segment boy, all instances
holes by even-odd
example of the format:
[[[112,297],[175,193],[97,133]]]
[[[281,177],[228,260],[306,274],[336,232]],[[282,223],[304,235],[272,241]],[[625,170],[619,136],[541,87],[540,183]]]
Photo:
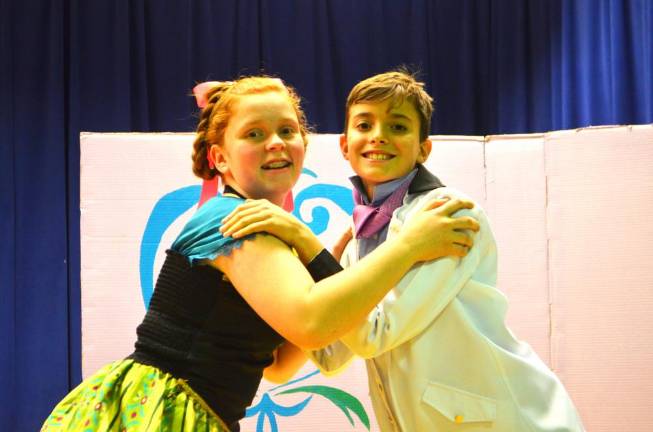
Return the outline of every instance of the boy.
[[[504,323],[507,300],[496,287],[497,255],[495,241],[483,211],[476,205],[472,210],[462,211],[480,221],[480,231],[474,234],[474,245],[462,259],[451,256],[419,265],[411,270],[359,327],[334,344],[309,354],[324,373],[332,373],[345,366],[355,353],[366,359],[370,393],[378,423],[382,431],[424,432],[431,431],[582,431],[583,427],[574,406],[559,380],[527,345],[516,340]],[[343,266],[351,265],[398,231],[425,202],[432,198],[468,198],[443,184],[422,166],[432,149],[429,138],[432,100],[419,82],[405,72],[390,72],[374,76],[359,83],[352,89],[346,104],[345,131],[340,140],[341,152],[358,176],[352,178],[356,207],[354,211],[355,239],[349,243],[342,259]]]

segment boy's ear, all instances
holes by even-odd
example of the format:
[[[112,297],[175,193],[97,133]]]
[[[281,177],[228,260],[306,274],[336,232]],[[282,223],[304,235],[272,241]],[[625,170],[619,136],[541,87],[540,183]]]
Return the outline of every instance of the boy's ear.
[[[347,138],[346,134],[341,134],[340,137],[340,147],[343,157],[347,160],[349,160],[348,153],[349,152]]]
[[[427,159],[432,149],[432,143],[431,141],[428,137],[427,139],[420,143],[419,149],[419,153],[417,158],[417,162],[420,163],[424,163]]]

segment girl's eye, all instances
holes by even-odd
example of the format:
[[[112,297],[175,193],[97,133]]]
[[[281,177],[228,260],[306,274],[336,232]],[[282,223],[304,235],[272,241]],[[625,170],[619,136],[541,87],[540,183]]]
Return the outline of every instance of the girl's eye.
[[[252,129],[246,133],[247,138],[254,139],[258,139],[263,137],[264,135],[262,130],[258,129]]]
[[[298,132],[293,127],[287,126],[288,127],[283,127],[280,132],[281,135],[284,136],[292,136]]]

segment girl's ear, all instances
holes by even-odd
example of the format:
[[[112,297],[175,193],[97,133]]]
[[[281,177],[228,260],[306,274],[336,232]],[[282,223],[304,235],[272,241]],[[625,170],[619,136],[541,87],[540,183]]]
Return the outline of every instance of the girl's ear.
[[[217,145],[212,145],[209,150],[209,158],[214,164],[216,168],[221,174],[225,174],[228,170],[228,165],[227,160],[222,149]]]

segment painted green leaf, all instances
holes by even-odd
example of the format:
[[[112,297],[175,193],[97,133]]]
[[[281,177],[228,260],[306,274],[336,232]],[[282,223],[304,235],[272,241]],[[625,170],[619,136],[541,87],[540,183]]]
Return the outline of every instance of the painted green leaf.
[[[317,394],[326,398],[339,408],[347,417],[351,425],[354,426],[354,421],[349,411],[351,410],[360,420],[365,427],[370,431],[370,424],[369,419],[361,402],[352,395],[342,390],[333,387],[317,385],[305,386],[290,389],[277,393],[279,395],[303,392]]]

